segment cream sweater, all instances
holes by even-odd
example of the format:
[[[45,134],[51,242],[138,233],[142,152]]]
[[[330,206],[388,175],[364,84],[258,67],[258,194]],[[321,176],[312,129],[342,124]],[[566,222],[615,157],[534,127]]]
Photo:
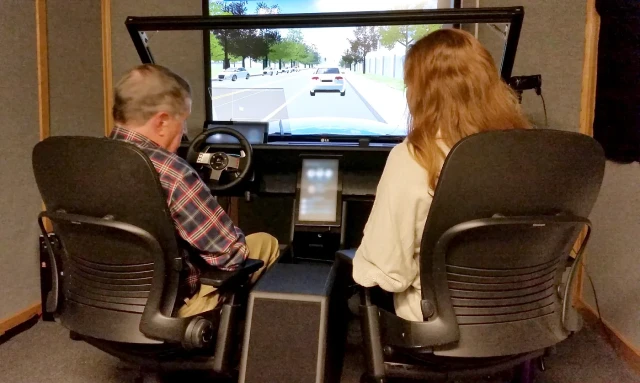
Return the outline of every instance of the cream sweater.
[[[376,196],[370,216],[364,230],[364,236],[353,261],[353,278],[359,284],[366,287],[379,286],[384,290],[394,293],[394,304],[397,315],[407,320],[422,321],[421,303],[421,289],[419,271],[419,260],[420,244],[423,230],[431,204],[433,191],[429,187],[426,171],[414,160],[409,151],[409,147],[406,140],[391,150],[377,188]],[[440,144],[446,155],[449,150]]]

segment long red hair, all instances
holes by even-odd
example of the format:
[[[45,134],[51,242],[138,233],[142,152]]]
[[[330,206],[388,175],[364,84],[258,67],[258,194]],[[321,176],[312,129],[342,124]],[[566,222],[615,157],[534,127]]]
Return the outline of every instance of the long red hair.
[[[404,80],[407,87],[407,100],[410,113],[408,139],[412,154],[419,164],[427,171],[429,186],[434,190],[446,155],[438,144],[439,138],[449,149],[463,138],[472,134],[485,131],[529,128],[530,124],[522,113],[515,93],[501,78],[490,54],[477,39],[467,32],[456,29],[441,29],[422,38],[411,47],[406,56],[404,67]]]

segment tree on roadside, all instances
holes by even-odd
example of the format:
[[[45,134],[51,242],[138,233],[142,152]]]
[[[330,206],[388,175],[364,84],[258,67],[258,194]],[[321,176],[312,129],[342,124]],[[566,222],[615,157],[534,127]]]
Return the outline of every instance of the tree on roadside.
[[[242,67],[246,67],[245,61],[247,57],[255,57],[259,54],[258,52],[263,42],[262,37],[257,34],[256,30],[245,29],[247,30],[239,30],[238,36],[233,45],[233,53],[241,58],[242,62]]]
[[[281,10],[279,6],[280,5],[274,4],[276,5],[270,5],[265,2],[261,1],[256,4],[256,14],[279,14]]]
[[[344,67],[348,67],[351,71],[352,65],[356,62],[356,58],[351,51],[352,50],[346,50],[341,57],[340,66]]]
[[[298,43],[303,43],[304,39],[304,37],[301,30],[299,29],[289,29],[287,35],[287,40]]]
[[[380,41],[381,45],[388,49],[393,49],[397,43],[405,47],[405,53],[409,48],[410,46],[424,36],[432,32],[442,28],[442,24],[433,24],[429,25],[391,26],[381,27],[379,31],[380,35]]]
[[[315,45],[311,45],[303,44],[304,48],[304,54],[297,61],[306,66],[311,66],[320,63],[320,56]]]
[[[219,40],[218,36],[213,32],[215,31],[210,31],[210,45],[211,61],[223,61],[225,58],[225,51]],[[209,3],[209,15],[229,15],[232,13],[225,12],[222,5],[218,3]]]
[[[250,56],[256,45],[255,37],[256,31],[252,29],[233,30],[225,29],[213,31],[219,41],[224,53],[223,64],[223,68],[227,69],[230,65],[229,57],[233,55],[241,57],[244,65],[246,57]],[[210,5],[210,14],[216,14],[212,12],[218,12],[223,15],[245,15],[247,12],[247,0],[232,2],[219,1]]]
[[[255,56],[263,59],[263,68],[269,66],[270,52],[271,48],[282,40],[279,30],[269,29],[262,29],[257,32],[260,38],[256,43],[255,50]],[[256,5],[256,14],[276,14],[280,13],[280,9],[279,5],[270,5],[264,2],[258,2]]]
[[[363,62],[363,73],[366,73],[366,64],[365,59],[367,54],[371,52],[377,48],[380,37],[377,27],[369,27],[361,26],[354,29],[354,39],[348,39],[350,46],[350,52],[355,58],[357,62]]]
[[[380,44],[389,49],[393,49],[397,43],[405,47],[405,53],[409,48],[410,46],[424,36],[432,32],[442,28],[442,24],[430,24],[426,25],[413,25],[379,27],[380,39]],[[424,9],[429,8],[429,1],[422,1],[408,7],[412,9]],[[407,9],[407,7],[397,8],[395,9]]]
[[[291,58],[293,46],[292,42],[286,39],[272,46],[270,50],[270,55],[271,59],[279,63],[278,69],[282,69],[282,64],[283,60],[287,60]]]

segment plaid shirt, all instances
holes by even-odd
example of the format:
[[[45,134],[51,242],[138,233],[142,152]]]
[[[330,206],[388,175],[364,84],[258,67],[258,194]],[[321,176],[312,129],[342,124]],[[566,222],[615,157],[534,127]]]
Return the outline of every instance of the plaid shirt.
[[[185,284],[191,294],[195,293],[199,285],[199,269],[193,265],[202,261],[190,258],[189,254],[197,253],[207,264],[223,270],[232,270],[244,262],[248,255],[244,234],[233,223],[211,194],[209,189],[187,162],[176,154],[167,151],[143,135],[117,126],[111,133],[110,138],[133,143],[148,156],[159,174],[161,184],[167,196],[167,202],[177,231],[180,237],[189,244],[192,249],[182,249],[187,269]]]

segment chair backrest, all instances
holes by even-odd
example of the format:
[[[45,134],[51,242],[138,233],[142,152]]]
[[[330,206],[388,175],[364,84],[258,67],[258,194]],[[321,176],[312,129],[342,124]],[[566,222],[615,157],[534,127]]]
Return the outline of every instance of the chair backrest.
[[[64,250],[62,294],[64,298],[57,312],[63,325],[73,331],[93,338],[126,343],[159,343],[146,336],[145,326],[155,326],[153,318],[159,316],[170,317],[175,301],[179,281],[180,259],[174,228],[157,172],[146,155],[134,145],[104,138],[74,137],[51,137],[37,144],[33,152],[33,167],[36,181],[47,210],[46,216],[52,219],[55,233],[59,236]],[[142,320],[146,309],[146,313],[148,320]]]
[[[442,326],[458,337],[458,341],[435,350],[437,354],[450,356],[483,357],[518,354],[548,347],[566,338],[568,331],[563,325],[562,295],[558,292],[566,262],[572,248],[585,224],[598,195],[603,177],[605,161],[602,148],[596,141],[585,135],[552,130],[513,130],[482,133],[465,138],[452,148],[444,164],[423,233],[420,264],[424,314],[436,312]]]

